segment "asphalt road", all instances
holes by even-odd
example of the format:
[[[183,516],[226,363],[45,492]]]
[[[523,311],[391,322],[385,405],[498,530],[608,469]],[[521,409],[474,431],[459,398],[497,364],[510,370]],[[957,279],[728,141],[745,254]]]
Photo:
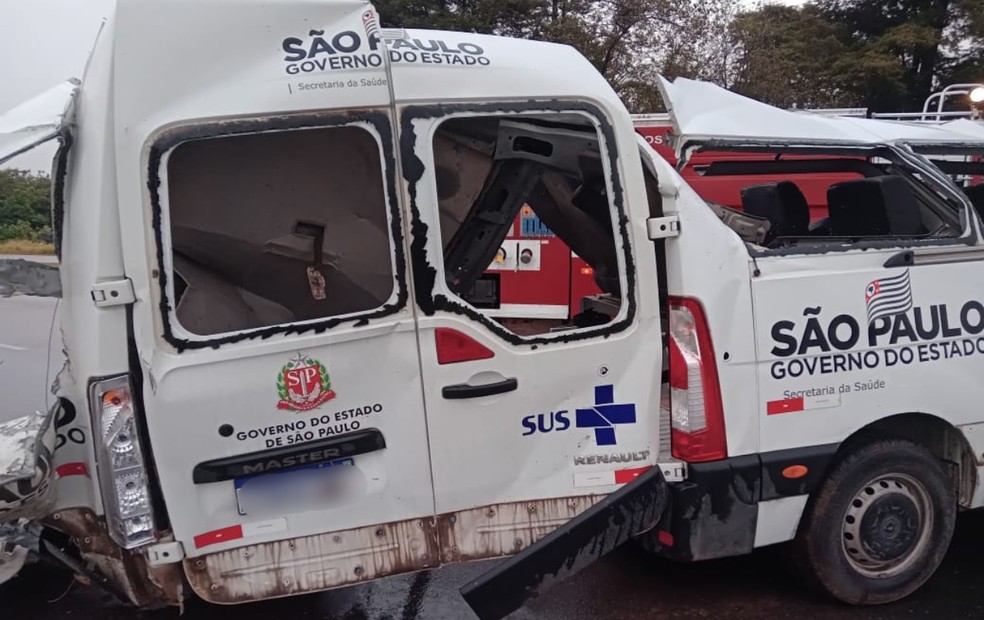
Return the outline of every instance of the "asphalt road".
[[[961,515],[952,547],[940,571],[919,593],[900,603],[874,608],[851,608],[830,601],[803,588],[790,571],[784,548],[769,548],[746,557],[694,564],[674,564],[651,556],[631,546],[619,550],[510,616],[512,620],[582,620],[608,618],[615,620],[695,620],[713,618],[732,620],[893,620],[900,619],[955,620],[984,618],[984,512]],[[278,620],[285,618],[332,620],[470,620],[474,617],[458,595],[458,588],[493,565],[490,561],[381,580],[344,590],[231,607],[220,607],[190,600],[183,615],[171,609],[137,613],[96,588],[79,584],[68,573],[45,565],[32,565],[0,589],[0,620],[53,620],[60,617],[84,620]],[[19,416],[30,408],[44,406],[47,391],[45,376],[49,331],[56,301],[49,298],[16,297],[0,300],[0,419]]]
[[[905,601],[881,607],[855,608],[835,603],[803,588],[788,568],[785,548],[765,549],[749,556],[695,564],[677,564],[655,558],[631,546],[617,551],[510,616],[510,620],[595,620],[703,620],[708,618],[734,620],[900,620],[904,619],[955,620],[984,618],[984,568],[979,561],[984,555],[984,513],[972,513],[960,517],[951,551],[936,575],[923,589]],[[286,618],[329,620],[469,620],[475,618],[456,593],[458,588],[493,564],[485,562],[390,578],[344,590],[223,608],[192,600],[182,616],[172,609],[135,613],[94,588],[73,584],[69,575],[35,565],[0,589],[0,617],[7,619],[53,620],[60,617],[84,620],[278,620]]]

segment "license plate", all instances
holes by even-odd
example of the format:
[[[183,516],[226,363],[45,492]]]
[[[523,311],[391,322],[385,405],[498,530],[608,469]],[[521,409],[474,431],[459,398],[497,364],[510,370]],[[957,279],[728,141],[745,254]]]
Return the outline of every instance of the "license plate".
[[[338,501],[345,492],[345,474],[355,471],[353,459],[349,458],[297,468],[287,471],[262,474],[234,479],[234,485],[239,515],[281,514],[328,507]]]

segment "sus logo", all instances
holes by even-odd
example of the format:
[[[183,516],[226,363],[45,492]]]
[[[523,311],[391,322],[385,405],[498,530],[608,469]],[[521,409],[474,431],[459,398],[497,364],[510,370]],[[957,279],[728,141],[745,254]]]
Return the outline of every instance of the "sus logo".
[[[330,378],[324,365],[320,362],[308,356],[299,353],[293,358],[281,369],[277,379],[277,388],[280,399],[277,404],[277,408],[296,412],[312,410],[336,396],[331,387]]]

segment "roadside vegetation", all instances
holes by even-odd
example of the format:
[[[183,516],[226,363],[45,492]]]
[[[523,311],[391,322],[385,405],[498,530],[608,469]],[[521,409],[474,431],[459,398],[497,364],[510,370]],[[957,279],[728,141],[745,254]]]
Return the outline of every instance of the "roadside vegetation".
[[[53,254],[50,202],[50,178],[46,175],[18,169],[0,169],[0,254],[29,254],[34,255]]]

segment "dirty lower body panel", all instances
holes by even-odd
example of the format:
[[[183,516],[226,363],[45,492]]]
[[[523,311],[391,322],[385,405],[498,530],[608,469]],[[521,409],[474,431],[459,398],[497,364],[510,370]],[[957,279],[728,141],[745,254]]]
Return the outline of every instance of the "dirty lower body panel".
[[[147,608],[182,605],[185,595],[181,571],[179,564],[150,565],[143,550],[123,550],[110,538],[105,520],[87,508],[60,509],[46,518],[43,523],[47,531],[42,537],[44,552],[115,596],[122,602],[128,602],[138,607]],[[50,536],[50,531],[59,532],[61,536]]]
[[[605,498],[601,495],[498,504],[430,517],[253,545],[186,559],[184,563],[186,575],[194,591],[202,598],[213,603],[229,604],[329,589],[387,576],[437,567],[444,564],[512,555],[528,547]]]

